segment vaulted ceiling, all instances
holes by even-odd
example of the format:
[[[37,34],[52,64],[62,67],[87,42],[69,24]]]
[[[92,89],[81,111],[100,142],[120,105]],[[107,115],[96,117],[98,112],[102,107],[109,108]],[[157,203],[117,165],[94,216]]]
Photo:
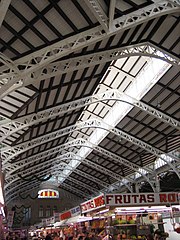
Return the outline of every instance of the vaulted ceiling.
[[[163,183],[168,176],[174,174],[175,179],[180,177],[179,140],[179,114],[180,79],[179,74],[180,34],[180,4],[178,0],[162,1],[154,0],[45,0],[1,0],[0,8],[0,131],[2,169],[5,174],[5,194],[7,203],[17,198],[22,191],[37,189],[44,178],[49,178],[64,189],[84,199],[96,195],[100,192],[121,191],[134,191],[134,186],[138,187],[140,191],[167,190]],[[130,89],[143,78],[156,79],[138,98],[130,93]],[[110,120],[104,121],[114,108],[123,115],[113,122],[113,114]],[[156,73],[155,66],[162,64],[162,68]],[[124,104],[130,108],[123,111]],[[168,189],[173,189],[169,182]],[[174,190],[180,189],[177,184]],[[157,163],[157,159],[163,160]]]

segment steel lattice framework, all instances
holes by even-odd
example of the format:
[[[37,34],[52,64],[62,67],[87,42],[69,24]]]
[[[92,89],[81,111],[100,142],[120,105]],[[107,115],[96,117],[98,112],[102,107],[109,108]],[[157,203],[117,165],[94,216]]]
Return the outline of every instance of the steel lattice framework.
[[[76,27],[73,35],[48,46],[37,51],[30,47],[32,53],[20,58],[15,52],[10,51],[16,60],[13,61],[5,55],[0,52],[0,101],[2,98],[4,115],[9,117],[13,112],[12,120],[0,120],[0,142],[8,146],[10,141],[14,147],[1,148],[2,168],[6,173],[6,202],[12,201],[22,191],[27,191],[39,186],[41,181],[38,177],[50,174],[56,177],[57,184],[83,197],[90,198],[90,192],[98,195],[98,189],[103,192],[109,192],[117,188],[133,191],[132,184],[148,182],[154,191],[158,191],[160,184],[157,175],[161,169],[156,163],[162,162],[163,169],[173,170],[180,179],[179,153],[176,147],[176,140],[172,141],[169,137],[178,131],[174,129],[180,130],[180,121],[124,93],[114,89],[100,93],[39,112],[40,103],[44,100],[40,93],[36,102],[36,100],[28,106],[29,102],[23,103],[22,108],[13,113],[21,104],[15,101],[18,91],[11,92],[32,84],[37,85],[46,97],[43,108],[59,103],[58,95],[61,90],[57,91],[53,104],[49,104],[48,94],[56,90],[59,76],[67,78],[83,72],[88,75],[84,70],[89,69],[94,77],[99,76],[108,70],[108,63],[123,58],[127,58],[127,65],[132,64],[134,59],[139,59],[133,65],[132,72],[140,71],[140,66],[143,62],[142,58],[128,58],[132,56],[140,56],[155,57],[173,65],[167,74],[175,74],[180,62],[176,56],[175,41],[171,48],[174,47],[172,51],[167,46],[171,40],[167,35],[170,31],[174,34],[173,27],[180,23],[175,18],[180,9],[180,0],[155,0],[145,6],[136,4],[140,9],[136,11],[137,7],[130,9],[130,13],[114,19],[116,0],[110,1],[108,16],[104,11],[106,3],[102,8],[97,0],[84,0],[83,12],[87,7],[94,16],[88,23],[90,28],[95,17],[100,25],[77,34]],[[66,113],[74,117],[73,112],[84,107],[89,107],[85,113],[91,108],[90,104],[96,104],[97,110],[106,105],[110,106],[113,101],[115,106],[121,106],[121,103],[129,104],[128,112],[132,110],[129,116],[129,122],[123,127],[123,131],[112,126],[99,119],[92,119],[82,122],[77,121],[76,125],[68,126],[69,122],[66,122],[67,127],[41,137],[34,138],[37,129],[37,136],[42,134],[44,124],[37,124],[45,122],[45,133],[51,126],[59,123],[61,118],[66,119]],[[100,142],[95,143],[85,140],[89,134],[94,128],[99,129],[104,133],[102,143],[107,143],[107,149],[111,144],[106,136],[110,133],[128,141],[133,149],[134,145],[148,152],[145,162],[152,162],[155,156],[164,161],[156,161],[152,164],[145,165],[143,161],[143,167],[138,163],[134,163],[99,146]],[[163,143],[162,149],[167,149],[168,154],[158,149],[159,143],[154,141],[156,147],[140,140],[141,132],[139,131],[135,137],[125,132],[128,127],[134,124],[133,133],[139,127],[143,133],[149,131],[153,136],[153,126],[157,126],[157,132],[164,128],[166,132],[161,135]],[[173,14],[172,27],[167,24],[170,28],[158,43],[151,35],[152,31],[148,29],[148,37],[142,37],[148,24],[155,24],[158,29],[163,30],[159,23],[161,19],[165,25],[168,21],[166,15]],[[68,136],[73,139],[78,132],[86,138],[80,138],[41,152],[24,159],[25,153],[36,152],[41,149],[55,145],[62,136]],[[93,161],[86,159],[93,150],[97,151],[100,155],[104,155],[105,163],[111,162],[116,169],[116,173],[109,169]],[[156,88],[161,86],[165,95],[169,89],[171,94],[176,93],[175,85],[177,78],[164,84],[161,80],[156,84]],[[14,7],[10,0],[0,2],[3,12],[0,17],[0,27],[4,19],[9,6],[18,13],[18,8]],[[175,107],[164,103],[168,98],[161,96],[163,111],[172,112],[176,117]],[[83,171],[89,166],[90,171],[104,174],[103,181]],[[16,118],[27,106],[27,112],[33,112],[34,106],[37,112],[24,117]],[[95,183],[89,186],[85,180],[82,182],[71,173],[77,174]],[[130,30],[122,47],[113,49],[114,44],[120,45],[121,39]],[[70,84],[66,81],[62,82],[62,88],[68,85],[65,95],[67,101]],[[150,103],[157,99],[156,94],[153,98],[151,89],[145,97],[150,97]],[[152,126],[145,130],[148,120],[152,119],[148,114],[154,117]],[[33,176],[32,181],[27,183],[20,175],[26,177]],[[15,145],[19,138],[32,140]],[[133,106],[147,113],[145,118],[139,120],[139,116],[145,116]],[[117,83],[114,77],[109,86],[116,87]],[[129,42],[142,42],[144,43],[127,46]],[[47,90],[46,85],[49,81],[53,85]],[[132,32],[139,28],[137,37]],[[137,120],[130,116],[136,112]],[[5,113],[7,104],[12,107]],[[81,51],[87,53],[79,57],[72,56],[79,56]],[[107,79],[104,79],[104,86],[108,86]],[[83,128],[90,128],[85,135]],[[38,83],[43,80],[47,80],[44,85]],[[159,139],[156,134],[151,139]],[[34,4],[26,6],[32,9]],[[75,93],[71,99],[77,99]],[[111,50],[102,51],[104,47]],[[76,168],[81,164],[82,170]],[[93,89],[90,85],[87,92]],[[142,139],[150,139],[146,135]],[[73,182],[77,185],[77,189],[73,186]],[[161,128],[160,122],[165,122]],[[50,7],[55,8],[54,2]],[[126,154],[132,150],[125,150]],[[116,165],[121,166],[118,171]],[[131,173],[125,175],[126,170]],[[12,104],[8,101],[13,98]],[[57,156],[51,159],[52,154]],[[128,65],[123,68],[128,70]],[[134,76],[133,72],[132,79],[136,80]],[[129,75],[131,79],[131,73],[129,69]],[[74,4],[78,11],[79,7]],[[5,27],[6,32],[9,27]],[[5,45],[3,49],[8,49]],[[82,92],[81,97],[86,92]],[[138,125],[139,121],[143,125]],[[14,143],[13,138],[17,138]],[[126,167],[121,169],[122,165]]]
[[[32,187],[33,189],[34,190],[39,188],[40,183],[36,181],[32,181],[32,182],[25,184],[20,184],[20,188],[17,189],[17,185],[13,187],[8,191],[7,192],[6,197],[6,201],[7,203],[18,197],[19,193],[26,191],[26,192],[31,191],[32,191]],[[85,197],[83,196],[88,197],[89,195],[77,189],[77,191],[74,190],[76,189],[72,186],[65,183],[61,183],[61,186],[65,188],[66,186],[66,189],[71,190],[75,193],[80,194],[78,195]]]
[[[50,160],[39,163],[39,160],[38,160],[34,162],[34,166],[30,167],[28,167],[28,170],[23,170],[24,167],[29,165],[29,163],[28,163],[21,165],[21,164],[12,170],[7,172],[7,180],[6,178],[7,183],[10,182],[10,179],[8,179],[15,171],[24,175],[29,173],[30,170],[32,172],[33,170],[40,171],[42,166],[46,166],[47,169],[53,165],[58,166],[59,170],[62,165],[62,168],[67,165],[63,162],[63,160],[67,160],[76,159],[78,157],[73,152],[69,152],[65,154],[60,154],[55,158],[51,158]],[[81,176],[82,176],[92,181],[93,181],[106,188],[108,188],[109,185],[95,177],[79,170],[75,168],[74,172]],[[82,160],[79,156],[79,161],[83,161]]]
[[[72,186],[67,184],[68,183],[61,183],[61,185],[60,186],[65,188],[66,189],[73,191],[74,193],[78,193],[78,194],[87,198],[91,197],[89,196],[91,195],[84,193],[86,192],[81,191],[76,188]]]
[[[86,159],[83,159],[79,156],[73,153],[69,153],[62,155],[59,159],[60,161],[60,158],[62,162],[63,159],[69,160],[70,161],[75,159],[80,161],[87,165],[88,166],[90,166],[95,169],[115,179],[119,182],[124,185],[131,191],[133,191],[132,190],[128,183],[125,182],[128,181],[129,181],[130,185],[133,181],[133,178],[125,177],[127,178],[122,177],[121,178],[119,174],[116,174],[113,172],[101,166]],[[8,178],[8,175],[6,181],[7,183],[5,187],[7,193],[9,196],[9,192],[10,192],[17,186],[17,187],[19,190],[19,184],[17,185],[18,177],[18,176],[13,175],[15,176]],[[64,167],[67,167],[67,164],[66,164],[63,162],[60,163],[59,166],[53,164],[54,166],[43,171],[43,177],[45,173],[46,174],[53,173],[51,174],[55,175],[59,174],[59,170],[63,170]],[[68,179],[74,181],[75,183],[80,184],[86,188],[88,188],[93,192],[96,190],[94,189],[93,189],[85,184],[81,183],[80,182],[68,177]],[[28,173],[34,169],[30,168],[28,170],[21,172],[24,174],[30,174]],[[76,170],[75,172],[79,173],[82,175],[86,176],[88,175],[84,173],[77,169]],[[103,183],[103,185],[106,189],[109,188],[109,185]],[[98,180],[98,182],[96,183],[102,184],[102,182]],[[71,167],[70,170],[73,170],[73,167]],[[20,186],[21,185],[23,184],[21,180]],[[37,166],[36,168],[36,172],[38,170]],[[70,166],[68,164],[68,168],[68,170]],[[48,167],[47,164],[46,167]],[[90,180],[92,180],[91,177]],[[14,184],[14,188],[13,186]]]
[[[21,87],[26,86],[35,82],[39,81],[53,77],[76,70],[78,70],[97,65],[98,64],[109,62],[122,58],[133,56],[143,56],[154,57],[165,61],[171,64],[175,65],[179,65],[180,63],[179,59],[173,56],[169,53],[161,52],[157,47],[150,43],[144,43],[142,44],[138,44],[121,48],[118,48],[101,52],[90,54],[85,55],[80,57],[71,58],[67,60],[59,61],[54,62],[47,65],[29,74],[29,77],[24,77]],[[9,74],[5,75],[4,73],[3,77],[8,79]],[[21,71],[21,75],[25,75],[25,71]],[[17,78],[19,76],[20,70],[17,74]]]
[[[47,155],[50,155],[56,152],[59,152],[64,149],[72,147],[83,146],[87,147],[91,149],[95,149],[95,150],[112,159],[116,162],[126,166],[136,172],[137,172],[145,178],[145,180],[151,183],[151,182],[148,177],[139,170],[141,168],[140,166],[129,161],[125,159],[98,146],[89,142],[86,140],[80,138],[72,141],[50,150],[51,151],[45,151],[45,152],[41,154],[37,154],[32,157],[28,158],[28,162],[30,163],[30,161],[34,159],[35,160],[39,157],[47,157]],[[116,174],[107,169],[105,169],[103,168],[102,170],[104,173],[111,174],[109,175],[119,179],[116,180],[122,180],[124,177],[120,177],[118,174],[116,177]],[[92,166],[97,167],[98,171],[102,167],[86,159],[83,159],[83,162],[86,162],[91,164]],[[151,173],[153,172],[152,169],[151,169],[147,167],[143,167],[143,168],[146,172]],[[132,182],[132,179],[128,179],[128,177],[125,177],[125,178]],[[13,181],[17,180],[16,179],[15,177]],[[172,166],[173,168],[174,170],[174,166]],[[152,188],[154,189],[153,185]],[[176,173],[176,168],[175,171]]]
[[[113,127],[113,126],[109,125],[101,120],[97,119],[91,119],[80,123],[76,123],[75,125],[64,128],[52,133],[43,136],[27,142],[17,145],[12,148],[10,148],[2,149],[2,159],[4,163],[4,167],[6,166],[6,162],[12,159],[19,154],[30,149],[34,147],[52,140],[54,140],[62,136],[67,135],[72,132],[78,130],[85,128],[100,128],[112,133],[144,149],[154,155],[160,158],[166,162],[171,166],[173,170],[177,172],[175,166],[166,160],[166,158],[161,156],[163,154],[172,158],[176,160],[179,160],[178,153],[175,152],[167,154],[164,152],[154,147],[149,144],[142,141],[134,137],[127,133],[123,132],[123,131]],[[146,170],[149,171],[149,169]]]
[[[34,185],[37,186],[37,185],[39,186],[41,182],[36,179],[32,179],[31,181],[27,183],[27,184],[22,181],[18,182],[18,190],[17,187],[17,181],[6,187],[6,194],[9,199],[11,194],[11,193],[15,191],[16,192],[18,193],[23,191],[23,190],[30,189],[29,186],[31,186],[31,190]],[[88,196],[90,195],[77,189],[77,191],[73,191],[75,192],[83,196],[89,197]],[[39,174],[39,178],[40,177],[44,176],[44,174],[49,173],[48,169],[47,168],[44,172]],[[76,189],[72,186],[67,184],[68,183],[61,183],[61,186],[68,186],[73,188],[71,189]],[[28,189],[27,188],[28,186]]]
[[[52,161],[55,165],[59,163],[58,168],[56,166],[55,169],[57,172],[57,177],[59,173],[59,170],[63,170],[65,166],[66,168],[67,166],[67,164],[61,161],[65,160],[65,159],[70,161],[75,159],[81,161],[82,163],[82,158],[76,154],[73,153],[73,152],[69,152],[65,154],[64,154],[59,157],[55,158],[57,159],[52,159]],[[26,189],[26,185],[28,186],[30,185],[25,184],[25,187],[24,185],[21,181],[20,185],[23,187],[19,188],[19,183],[17,186],[17,181],[19,179],[16,179],[16,181],[13,183],[9,184],[9,186],[6,186],[6,187],[7,198],[9,199],[11,195],[11,191],[12,193],[13,199],[16,197],[17,193],[17,192],[21,192],[24,189]],[[111,189],[121,188],[124,186],[130,190],[131,191],[132,191],[131,187],[128,183],[124,181],[126,179],[118,179],[114,178],[118,181],[110,185],[102,185],[102,182],[96,182],[98,183],[105,187],[105,189],[101,190],[101,192],[105,191],[105,192],[110,190]],[[155,187],[156,186],[158,185],[156,174],[151,176],[151,185]],[[140,179],[139,177],[139,181],[135,176],[133,177],[130,183],[131,183],[135,180],[136,183],[143,181],[143,175]],[[87,177],[87,174],[77,169],[75,169],[75,173],[76,172],[81,175]],[[85,162],[83,159],[83,163],[88,165],[92,167],[92,162],[88,160],[85,159]],[[106,168],[101,167],[98,171],[102,172],[106,171]],[[29,171],[24,171],[21,173],[25,174],[28,174],[32,169],[30,167]],[[107,172],[109,173],[106,172],[107,175],[111,176],[115,175],[113,173]],[[71,170],[74,172],[74,169],[68,165],[68,168],[71,172]],[[97,169],[99,165],[95,164],[93,166],[96,170]],[[90,180],[91,180],[95,177],[88,175]],[[36,181],[33,180],[33,181],[30,182],[37,185]],[[170,167],[167,168],[168,165],[166,165],[167,171],[169,168]],[[158,169],[156,173],[160,173]],[[16,195],[14,196],[13,194],[15,191]],[[47,171],[46,169],[47,174],[49,173],[48,169]],[[54,172],[53,167],[53,174]],[[38,169],[39,168],[35,169],[38,170]],[[12,178],[15,179],[14,177]],[[8,183],[8,178],[7,181]]]
[[[19,193],[24,191],[29,192],[27,191],[32,191],[32,187],[34,191],[35,190],[39,188],[39,183],[31,182],[33,183],[30,183],[23,185],[24,186],[19,189],[16,188],[12,189],[12,191],[7,194],[6,195],[6,202],[7,204],[11,201],[19,197]]]
[[[81,186],[87,189],[93,193],[96,194],[98,194],[99,190],[98,192],[98,189],[92,187],[86,184],[81,181],[76,180],[75,178],[69,177],[68,176],[68,180],[71,181],[71,182]],[[57,173],[57,172],[54,168],[55,174]],[[65,177],[66,179],[66,176]]]
[[[60,116],[58,115],[63,114],[83,107],[88,106],[91,104],[101,102],[101,101],[112,100],[116,101],[125,102],[144,111],[162,121],[174,127],[175,128],[180,129],[180,122],[164,113],[130,96],[115,89],[113,89],[108,91],[101,93],[96,94],[92,96],[88,97],[55,107],[36,113],[10,121],[11,120],[4,120],[0,122],[0,130],[3,133],[1,138],[1,142],[2,142],[10,135],[20,130],[38,123],[46,120],[50,118]]]
[[[23,86],[23,82],[26,77],[28,78],[33,72],[38,70],[52,62],[70,53],[80,49],[91,44],[117,34],[119,32],[137,25],[159,16],[172,13],[178,10],[180,5],[178,0],[172,1],[160,1],[150,5],[142,9],[121,17],[114,20],[111,27],[111,31],[105,32],[102,26],[99,26],[95,28],[85,31],[84,32],[68,38],[45,48],[34,53],[17,60],[13,64],[19,68],[25,69],[23,74],[18,75],[14,74],[5,74],[12,72],[10,68],[6,68],[2,74],[0,78],[0,98],[2,98],[13,90]]]
[[[90,161],[91,160],[86,159],[82,159],[81,157],[76,155],[73,153],[68,153],[64,155],[62,155],[62,158],[56,158],[55,160],[56,162],[53,161],[53,165],[56,165],[55,170],[56,170],[58,165],[59,169],[60,170],[64,170],[64,166],[67,166],[66,164],[62,162],[63,159],[70,160],[75,159],[78,161],[82,162],[88,166],[90,166],[98,171],[110,176],[119,181],[123,181],[121,180],[126,179],[131,182],[132,182],[132,179],[127,177],[122,177],[118,174],[116,174],[113,172],[109,170],[104,167],[100,166],[100,165]],[[12,176],[9,174],[8,173],[6,179],[7,185],[6,183],[5,189],[6,189],[14,182],[18,180],[18,176],[17,174]],[[28,168],[28,169],[21,172],[23,174],[28,174],[30,170],[31,171],[32,171],[36,169],[37,172],[38,168],[40,170],[37,166],[35,166]],[[47,175],[49,171],[50,173],[50,169],[47,169]],[[45,172],[46,171],[43,171],[43,175]],[[72,170],[74,169],[70,166]],[[51,172],[54,173],[54,170]],[[67,148],[65,147],[64,147],[65,149]],[[52,166],[52,161],[51,164]],[[58,161],[60,162],[57,162]],[[69,164],[68,166],[69,167]],[[18,172],[19,174],[19,171]]]
[[[92,192],[97,193],[98,190],[86,184],[75,179],[71,177],[69,177],[68,180],[70,180],[70,181],[75,183],[76,184],[80,185],[85,188],[88,189]],[[58,165],[53,165],[55,166],[50,168],[50,170],[48,167],[47,169],[43,171],[43,175],[53,173],[51,174],[56,175],[59,170],[61,170],[56,166]],[[30,170],[32,170],[32,168],[31,168],[30,167],[28,172],[27,170],[25,174],[28,174]],[[6,188],[8,188],[9,184],[6,184]],[[10,179],[7,178],[7,183]],[[37,172],[37,167],[36,170]],[[45,166],[47,167],[47,165]],[[15,180],[17,180],[16,178]]]

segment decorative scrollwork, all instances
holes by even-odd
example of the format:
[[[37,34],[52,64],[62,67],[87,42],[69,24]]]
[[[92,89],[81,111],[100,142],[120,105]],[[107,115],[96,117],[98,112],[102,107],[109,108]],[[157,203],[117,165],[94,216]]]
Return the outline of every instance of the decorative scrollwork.
[[[26,209],[31,207],[32,206],[27,206],[27,207],[24,205],[19,206],[19,207],[16,205],[14,206],[16,210],[17,207],[17,209],[24,208]]]
[[[22,193],[20,191],[19,196],[21,199],[25,199],[29,198],[33,199],[33,200],[38,198],[38,195],[37,195],[34,197],[33,197],[29,194],[25,195],[27,196],[22,196]]]
[[[38,180],[38,181],[45,182],[43,181],[47,181],[53,176],[51,174],[48,176],[47,177],[45,176],[41,178],[35,175],[30,176],[30,175],[23,176],[20,174],[18,174],[18,177],[22,179],[24,181],[28,181],[29,182],[33,180],[34,178]]]

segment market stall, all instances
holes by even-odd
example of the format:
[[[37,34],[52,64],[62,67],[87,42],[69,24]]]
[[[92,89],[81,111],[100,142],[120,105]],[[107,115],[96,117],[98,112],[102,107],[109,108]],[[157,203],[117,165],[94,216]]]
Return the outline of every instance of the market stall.
[[[114,238],[121,239],[146,239],[147,236],[153,236],[155,229],[159,229],[164,235],[164,239],[169,235],[165,233],[162,215],[163,211],[170,211],[170,206],[178,203],[178,193],[138,193],[116,194],[105,194],[105,205],[115,212],[112,215],[112,224],[110,228],[110,234],[113,234]]]

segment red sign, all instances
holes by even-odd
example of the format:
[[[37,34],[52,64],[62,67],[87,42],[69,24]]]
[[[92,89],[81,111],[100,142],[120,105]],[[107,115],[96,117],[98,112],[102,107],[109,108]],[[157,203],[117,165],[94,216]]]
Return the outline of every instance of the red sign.
[[[82,213],[88,212],[99,208],[105,206],[104,197],[105,196],[101,195],[95,198],[85,202],[81,204],[81,209]]]
[[[155,204],[159,205],[174,204],[178,204],[178,193],[176,192],[171,192],[167,193],[140,193],[116,194],[106,194],[105,197],[105,202],[106,206],[124,206],[151,205],[155,205]]]
[[[72,212],[69,211],[65,212],[61,214],[60,215],[60,220],[64,220],[70,218],[71,217],[71,213]]]

